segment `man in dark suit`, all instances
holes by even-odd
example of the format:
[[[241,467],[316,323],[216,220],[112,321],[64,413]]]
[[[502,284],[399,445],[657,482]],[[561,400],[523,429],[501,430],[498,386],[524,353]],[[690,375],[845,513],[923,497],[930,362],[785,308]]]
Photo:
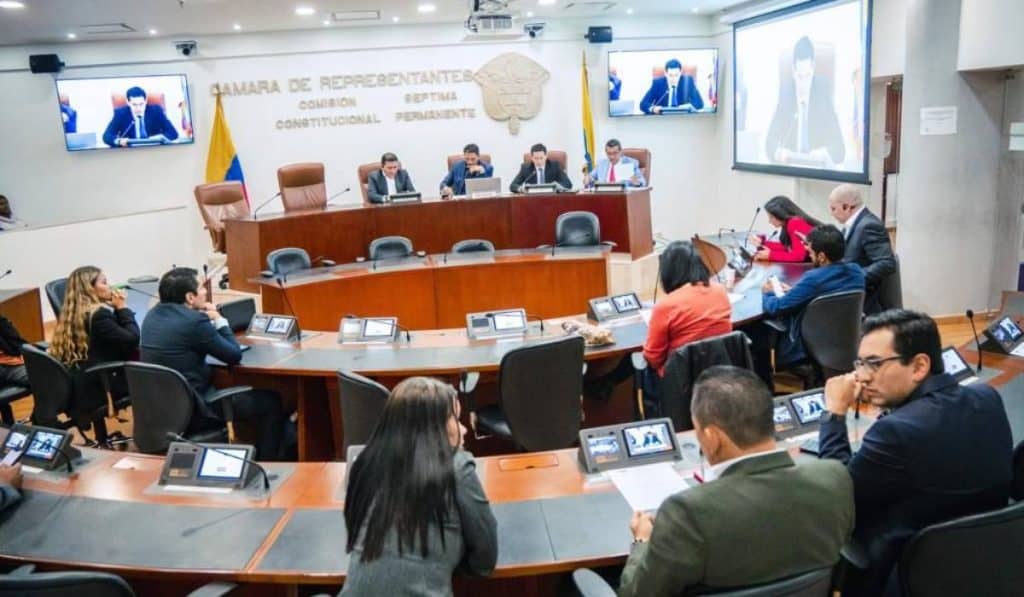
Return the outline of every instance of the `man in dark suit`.
[[[696,111],[703,109],[704,103],[699,91],[692,76],[682,74],[682,64],[676,59],[671,59],[665,65],[665,76],[654,79],[649,89],[641,101],[640,108],[645,114],[661,114],[664,108],[677,108],[685,110]]]
[[[865,573],[853,575],[843,590],[844,595],[899,595],[895,570],[904,544],[920,529],[941,521],[1006,506],[1013,477],[1011,431],[1000,395],[986,384],[960,385],[944,371],[939,334],[935,322],[926,315],[898,308],[866,318],[854,373],[831,378],[825,385],[826,411],[820,419],[820,456],[846,464],[854,484],[856,511],[855,541],[865,548],[871,565]],[[846,425],[847,413],[857,400],[891,411],[866,430],[860,450],[852,455]]]
[[[865,313],[872,314],[882,310],[878,297],[878,290],[883,280],[895,272],[897,266],[888,234],[882,221],[865,207],[859,187],[844,183],[833,190],[829,198],[829,209],[834,218],[842,225],[846,242],[844,261],[857,263],[864,269],[866,281]]]
[[[211,384],[212,370],[205,360],[210,356],[230,366],[236,365],[242,360],[242,351],[227,322],[207,299],[205,285],[199,283],[196,269],[178,267],[164,274],[159,283],[160,303],[149,311],[143,323],[141,334],[141,360],[176,370],[183,375],[197,396],[196,407],[188,427],[189,433],[222,427],[224,413],[220,402],[209,404],[206,399],[216,391]],[[282,413],[280,398],[276,393],[264,390],[254,390],[231,399],[235,420],[252,419],[257,432],[257,456],[263,460],[276,460],[280,458],[281,441],[285,418]]]
[[[556,183],[562,187],[568,189],[572,188],[572,183],[558,162],[547,159],[547,149],[543,144],[537,143],[531,147],[531,160],[523,164],[510,185],[511,192],[516,193],[520,192],[523,185],[528,184],[539,184]]]
[[[481,160],[479,146],[473,142],[465,146],[463,150],[464,159],[456,162],[440,185],[441,197],[449,197],[453,195],[466,195],[466,180],[470,178],[490,178],[493,174],[493,166],[489,163]]]
[[[839,463],[811,462],[797,466],[786,450],[775,445],[772,395],[751,371],[735,367],[715,365],[702,373],[695,386],[691,408],[696,437],[711,467],[704,472],[704,485],[675,494],[662,503],[655,518],[645,513],[635,513],[630,527],[635,539],[621,578],[619,596],[664,596],[686,594],[692,591],[761,584],[814,570],[833,567],[854,526],[853,487],[849,476]]]
[[[399,159],[396,154],[388,152],[381,156],[381,169],[370,173],[368,177],[368,198],[371,203],[386,203],[390,195],[399,193],[416,192],[407,170],[401,169]]]
[[[792,76],[780,82],[779,99],[766,138],[766,156],[776,163],[825,168],[842,163],[845,158],[845,147],[833,101],[832,80],[815,74],[816,63],[813,44],[807,36],[798,39],[793,51]]]
[[[162,135],[166,141],[172,141],[178,138],[178,131],[168,119],[162,107],[155,105],[148,105],[146,92],[140,87],[130,87],[126,92],[127,105],[115,109],[112,118],[103,135],[104,143],[112,147],[127,147],[130,139],[146,139]]]

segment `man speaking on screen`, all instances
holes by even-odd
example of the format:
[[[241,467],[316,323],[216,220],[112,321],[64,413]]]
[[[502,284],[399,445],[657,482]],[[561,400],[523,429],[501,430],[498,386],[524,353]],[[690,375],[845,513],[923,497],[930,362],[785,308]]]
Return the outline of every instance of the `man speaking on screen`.
[[[804,36],[797,41],[793,50],[791,78],[785,77],[780,81],[778,101],[766,139],[766,152],[769,159],[777,163],[820,168],[829,168],[843,162],[845,158],[845,147],[833,101],[832,78],[816,73],[815,46],[808,37]]]
[[[649,114],[662,114],[666,108],[676,111],[698,111],[704,108],[704,102],[696,86],[693,76],[683,73],[683,68],[680,61],[674,58],[667,61],[664,67],[665,76],[654,79],[649,89],[641,101],[640,107],[643,112]]]
[[[178,138],[178,132],[166,116],[162,106],[148,104],[146,90],[134,85],[126,91],[127,106],[115,108],[112,118],[103,135],[103,142],[112,147],[127,147],[134,140],[155,140],[161,142],[173,141]]]

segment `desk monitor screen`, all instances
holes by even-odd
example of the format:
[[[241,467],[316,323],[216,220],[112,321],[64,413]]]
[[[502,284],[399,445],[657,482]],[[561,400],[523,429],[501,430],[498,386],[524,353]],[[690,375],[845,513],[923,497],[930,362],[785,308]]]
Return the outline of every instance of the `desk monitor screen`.
[[[627,451],[630,457],[634,457],[669,452],[673,451],[673,444],[670,437],[671,431],[665,422],[624,428],[623,432],[626,438]]]
[[[799,420],[801,425],[806,425],[814,422],[818,420],[825,409],[823,391],[818,391],[813,393],[794,396],[790,400],[793,409]]]
[[[776,434],[782,433],[790,430],[798,426],[787,405],[783,404],[775,404],[773,411],[773,420]]]
[[[490,319],[485,316],[477,316],[471,318],[471,325],[474,330],[487,331],[490,327]]]
[[[274,334],[287,334],[293,319],[281,317],[271,317],[266,328],[267,333]]]
[[[1000,344],[1007,345],[1011,344],[1019,339],[1024,333],[1017,325],[1009,315],[999,320],[991,329],[994,336]]]
[[[56,432],[41,430],[37,430],[34,434],[25,453],[26,456],[40,460],[48,461],[53,460],[64,438],[63,434]]]
[[[250,328],[251,332],[258,334],[266,332],[271,318],[264,315],[257,315],[252,318]]]
[[[639,311],[641,307],[639,300],[635,293],[630,293],[621,295],[613,296],[611,298],[615,308],[619,313],[623,313],[635,311]]]
[[[207,449],[204,452],[198,475],[199,478],[210,479],[236,480],[241,479],[245,463],[243,459],[248,457],[247,449],[227,448],[219,448],[218,451]]]
[[[390,338],[395,335],[396,323],[395,319],[391,318],[378,318],[372,319],[368,318],[363,320],[362,335],[367,338]]]
[[[945,373],[955,377],[970,369],[969,365],[965,361],[954,347],[949,347],[943,350],[942,355]]]
[[[618,461],[621,453],[619,443],[618,434],[613,431],[611,431],[604,435],[592,436],[587,438],[587,446],[596,464],[605,464]]]
[[[615,314],[615,310],[611,301],[606,299],[605,300],[593,301],[593,305],[595,313],[598,317],[607,317]]]
[[[24,451],[27,443],[32,434],[32,430],[23,429],[16,427],[12,427],[8,434],[8,435],[4,444],[4,451]]]
[[[494,329],[499,332],[525,329],[526,325],[524,313],[521,311],[506,311],[493,313]]]

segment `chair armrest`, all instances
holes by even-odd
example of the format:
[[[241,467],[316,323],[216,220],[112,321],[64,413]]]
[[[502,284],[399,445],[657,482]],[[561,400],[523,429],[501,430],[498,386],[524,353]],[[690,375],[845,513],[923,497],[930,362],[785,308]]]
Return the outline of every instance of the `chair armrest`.
[[[769,318],[765,318],[763,321],[766,325],[779,332],[784,333],[788,330],[788,326],[780,320],[776,319]]]
[[[188,594],[188,597],[218,597],[224,595],[226,595],[235,589],[238,585],[233,583],[225,582],[214,582],[203,586]]]
[[[631,353],[630,357],[634,370],[639,371],[645,370],[649,366],[642,352],[635,352]]]
[[[126,361],[112,361],[110,362],[100,363],[87,368],[82,372],[87,374],[96,373],[103,373],[115,370],[123,369],[126,364]]]
[[[618,244],[613,241],[601,241],[601,245],[610,247],[614,248],[618,247]]]
[[[235,386],[230,388],[220,389],[205,399],[207,403],[213,403],[232,398],[237,395],[243,394],[252,391],[254,387],[248,386]]]
[[[275,275],[273,271],[269,270],[261,270],[260,272],[260,276],[264,278],[273,278],[274,276]]]
[[[320,262],[322,266],[327,267],[332,267],[337,265],[336,261],[328,259],[322,259]]]
[[[862,545],[856,540],[851,538],[841,549],[840,553],[841,559],[853,567],[860,570],[866,570],[870,565],[870,560],[866,551]]]
[[[544,244],[536,247],[537,250],[547,249],[551,249],[552,247],[552,245],[548,244]]]
[[[572,575],[575,586],[580,593],[582,597],[615,597],[616,593],[608,583],[600,576],[592,570],[584,568],[580,568],[575,570]]]
[[[45,341],[39,341],[31,344],[35,347],[43,351],[48,351],[50,343],[44,340]]]
[[[35,570],[35,564],[28,564],[19,567],[9,572],[7,575],[13,577],[22,577],[31,575]]]

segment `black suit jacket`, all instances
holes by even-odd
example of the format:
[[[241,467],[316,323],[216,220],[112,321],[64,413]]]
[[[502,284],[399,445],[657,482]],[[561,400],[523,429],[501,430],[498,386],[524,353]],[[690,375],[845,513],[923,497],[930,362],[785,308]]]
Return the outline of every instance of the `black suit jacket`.
[[[381,169],[370,173],[368,177],[368,198],[371,203],[384,203],[389,195],[386,177]],[[396,192],[400,193],[416,191],[407,170],[399,169],[395,178]]]
[[[871,565],[858,590],[849,594],[880,595],[907,540],[924,527],[945,520],[1006,506],[1013,477],[1011,432],[1001,397],[995,390],[984,384],[961,386],[949,375],[941,374],[927,377],[904,404],[878,420],[866,431],[860,450],[852,456],[845,419],[822,421],[820,428],[820,456],[845,462],[853,479],[856,511],[854,538],[867,549]]]
[[[651,86],[642,99],[640,105],[641,110],[645,113],[651,114],[654,106],[669,107],[670,97],[670,88],[666,77],[660,77],[653,80]],[[703,109],[704,103],[692,76],[682,75],[678,82],[676,92],[676,102],[673,107],[677,107],[688,103],[692,105],[695,110]]]
[[[544,172],[544,183],[557,183],[567,189],[572,188],[572,183],[558,162],[548,159],[546,162]],[[515,193],[520,191],[520,187],[524,184],[535,184],[537,181],[537,169],[531,161],[522,164],[519,172],[513,180],[510,186],[511,192]]]
[[[844,261],[856,263],[864,269],[866,290],[865,305],[865,313],[873,313],[879,310],[877,291],[883,279],[896,271],[896,262],[887,231],[879,218],[865,208],[854,221],[848,222],[849,232],[847,236]]]
[[[0,314],[0,353],[10,356],[21,356],[21,346],[27,342],[20,334],[11,321]]]
[[[112,147],[117,146],[116,140],[121,137],[136,138],[135,121],[129,106],[123,106],[114,110],[113,116],[103,135],[103,142]],[[143,121],[147,137],[162,134],[169,140],[175,140],[179,136],[177,130],[167,117],[162,107],[154,105],[147,105],[144,112]]]
[[[829,80],[820,76],[814,76],[807,106],[808,149],[825,148],[834,163],[839,164],[845,160],[845,147],[834,105],[832,94],[828,88]],[[782,147],[794,152],[799,151],[798,122],[796,94],[794,81],[791,77],[783,82],[778,101],[766,138],[766,154],[769,160],[773,160],[777,148]]]

